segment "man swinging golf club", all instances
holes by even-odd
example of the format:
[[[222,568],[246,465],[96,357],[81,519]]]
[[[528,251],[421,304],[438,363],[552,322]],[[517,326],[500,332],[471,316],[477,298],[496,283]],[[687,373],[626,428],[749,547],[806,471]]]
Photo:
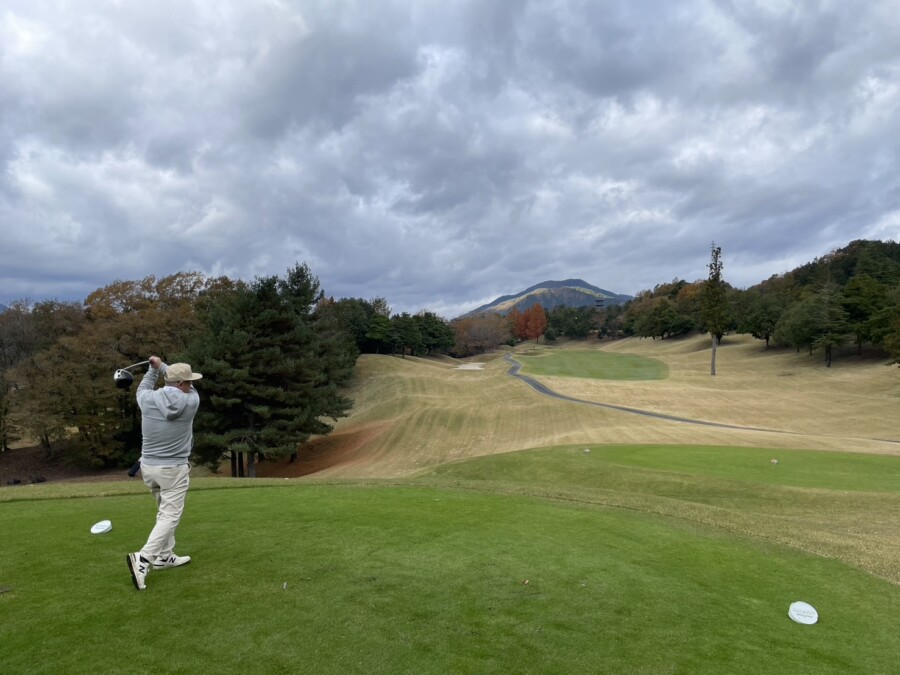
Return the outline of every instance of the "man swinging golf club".
[[[143,438],[140,462],[143,479],[157,501],[158,511],[155,525],[142,549],[126,556],[133,583],[138,590],[144,590],[146,577],[151,569],[166,569],[183,565],[191,561],[190,556],[179,556],[174,553],[175,532],[183,512],[186,494],[189,486],[190,454],[193,442],[192,423],[199,406],[199,396],[191,383],[202,378],[201,373],[193,373],[189,364],[178,363],[167,366],[156,356],[150,356],[149,367],[135,394],[142,414],[142,430]],[[166,382],[162,388],[155,389],[160,373]]]

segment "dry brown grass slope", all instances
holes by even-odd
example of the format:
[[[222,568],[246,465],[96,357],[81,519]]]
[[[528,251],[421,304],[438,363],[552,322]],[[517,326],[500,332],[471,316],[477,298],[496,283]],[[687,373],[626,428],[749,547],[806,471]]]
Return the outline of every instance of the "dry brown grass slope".
[[[625,352],[661,359],[669,365],[669,378],[661,381],[604,383],[596,380],[546,378],[547,384],[565,393],[584,392],[592,399],[600,395],[612,395],[624,405],[732,424],[782,430],[805,434],[846,438],[900,440],[900,368],[886,366],[883,359],[863,359],[855,356],[836,360],[831,368],[825,368],[822,355],[788,350],[766,350],[763,343],[748,336],[729,336],[717,352],[717,376],[710,376],[709,337],[696,336],[679,341],[625,340],[602,347],[611,352]],[[878,445],[855,448],[852,444],[843,449],[898,453],[900,446]]]
[[[552,349],[601,349],[656,358],[668,363],[670,378],[661,381],[630,382],[554,377],[539,378],[553,389],[570,396],[709,421],[769,429],[761,431],[716,428],[664,420],[549,398],[507,374],[510,365],[498,354],[485,360],[484,370],[458,370],[452,361],[365,355],[359,360],[351,394],[356,403],[350,416],[338,422],[332,436],[313,443],[305,454],[306,469],[298,473],[350,478],[388,478],[415,475],[435,465],[464,458],[558,444],[641,443],[714,444],[763,447],[783,447],[900,454],[900,444],[878,439],[900,440],[898,409],[900,402],[900,369],[885,367],[881,361],[838,360],[830,371],[816,358],[790,352],[766,353],[761,342],[743,336],[729,337],[718,353],[718,376],[710,377],[708,340],[702,336],[677,341],[623,340],[615,343],[571,342]],[[266,475],[290,475],[285,468],[269,467]]]

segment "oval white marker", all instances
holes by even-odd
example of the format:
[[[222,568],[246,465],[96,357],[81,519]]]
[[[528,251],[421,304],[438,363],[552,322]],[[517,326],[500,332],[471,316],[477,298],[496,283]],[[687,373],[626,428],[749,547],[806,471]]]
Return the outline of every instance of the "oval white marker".
[[[816,623],[818,619],[817,610],[807,603],[802,601],[798,601],[791,604],[789,610],[789,617],[794,621],[801,624],[811,625]]]
[[[90,530],[92,534],[99,534],[109,532],[112,528],[112,524],[110,520],[102,520],[93,525]]]

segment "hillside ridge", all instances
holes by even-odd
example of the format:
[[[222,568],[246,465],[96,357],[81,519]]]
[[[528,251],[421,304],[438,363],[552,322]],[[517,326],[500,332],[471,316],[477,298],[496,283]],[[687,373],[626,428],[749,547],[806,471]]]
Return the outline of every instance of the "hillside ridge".
[[[594,306],[600,301],[610,304],[621,304],[630,300],[632,296],[616,293],[593,285],[581,279],[545,280],[514,294],[504,295],[463,315],[463,317],[476,316],[490,312],[504,315],[515,309],[523,311],[539,302],[547,311],[560,306],[577,307]]]

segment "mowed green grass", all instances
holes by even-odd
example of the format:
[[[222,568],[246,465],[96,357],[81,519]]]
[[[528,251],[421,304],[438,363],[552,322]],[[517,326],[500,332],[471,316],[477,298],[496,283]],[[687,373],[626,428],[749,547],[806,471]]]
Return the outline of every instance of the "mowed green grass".
[[[562,349],[542,352],[531,357],[527,352],[517,352],[516,357],[523,365],[522,371],[528,375],[574,377],[613,380],[656,380],[665,379],[668,375],[668,367],[663,361],[633,354],[616,354],[595,350]]]
[[[602,445],[598,446],[566,446],[511,453],[444,465],[433,470],[436,476],[460,476],[483,480],[502,479],[525,484],[602,486],[614,470],[631,468],[664,474],[676,474],[693,479],[693,489],[697,490],[702,477],[717,478],[765,487],[774,486],[850,491],[900,493],[900,457],[889,455],[871,455],[822,451],[713,446],[662,445]]]
[[[810,554],[833,558],[881,577],[900,587],[900,480],[900,456],[735,447],[672,445],[581,445],[552,447],[490,456],[436,467],[430,474],[438,481],[455,481],[469,489],[507,493],[524,493],[658,514],[683,521],[739,533],[754,540],[773,541]]]
[[[0,505],[4,544],[0,554],[0,634],[4,673],[171,672],[461,673],[628,673],[889,672],[896,666],[898,588],[850,566],[721,530],[633,510],[611,509],[586,503],[454,488],[452,480],[443,486],[311,485],[192,491],[179,535],[181,553],[195,556],[188,567],[149,574],[147,591],[133,590],[123,557],[142,543],[155,512],[149,495],[11,502]],[[812,603],[820,613],[820,624],[805,627],[788,620],[788,606],[797,599]],[[107,535],[89,535],[90,524],[104,517],[114,522]]]
[[[893,437],[884,412],[895,410],[897,391],[886,368],[840,367],[825,374],[801,369],[791,354],[762,359],[750,345],[736,343],[721,351],[722,376],[709,379],[707,356],[693,349],[694,341],[665,345],[646,342],[629,346],[666,361],[671,377],[651,382],[555,377],[552,384],[573,383],[572,395],[712,419],[743,410],[747,419],[725,420],[783,428],[796,417],[829,423],[820,437],[707,429],[555,401],[506,376],[502,359],[472,373],[412,359],[362,358],[354,412],[338,430],[358,442],[340,482],[196,479],[179,536],[179,552],[196,558],[186,568],[152,573],[143,594],[132,589],[123,554],[140,546],[153,522],[154,505],[139,482],[26,486],[0,490],[0,673],[83,672],[546,673],[894,673],[900,651],[900,526],[899,457],[861,434]],[[819,610],[820,623],[801,627],[786,616],[794,600],[806,600]],[[91,523],[110,517],[115,529],[105,536],[89,535]],[[543,350],[564,363],[577,350]],[[789,449],[792,444],[816,443],[828,452]]]

